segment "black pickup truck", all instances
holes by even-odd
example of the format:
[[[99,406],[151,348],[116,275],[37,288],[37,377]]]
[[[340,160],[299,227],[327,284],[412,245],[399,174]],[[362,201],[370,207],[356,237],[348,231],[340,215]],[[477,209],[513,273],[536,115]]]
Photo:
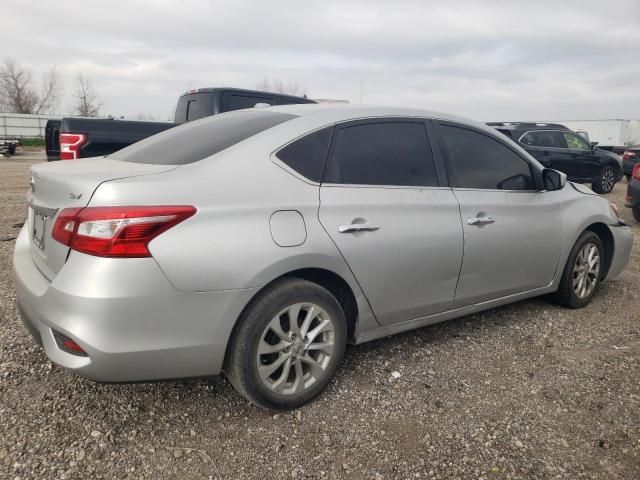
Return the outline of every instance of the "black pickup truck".
[[[173,123],[70,117],[59,120],[49,120],[45,128],[45,141],[48,160],[69,160],[86,157],[103,156],[118,150],[150,136],[180,124],[220,113],[259,106],[316,103],[315,101],[305,98],[268,92],[230,88],[202,88],[189,91],[179,97]]]

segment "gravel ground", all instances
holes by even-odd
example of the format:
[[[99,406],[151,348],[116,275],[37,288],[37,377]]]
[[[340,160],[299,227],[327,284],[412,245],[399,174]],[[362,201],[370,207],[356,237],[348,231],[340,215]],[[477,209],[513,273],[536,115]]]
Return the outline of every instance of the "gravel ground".
[[[605,283],[590,306],[578,312],[555,307],[544,299],[531,300],[348,349],[343,366],[323,397],[298,411],[275,415],[249,405],[223,378],[151,384],[103,385],[84,380],[51,363],[23,329],[16,306],[11,274],[12,237],[18,233],[15,224],[24,220],[29,166],[39,159],[24,154],[0,161],[0,303],[0,478],[9,478],[413,478],[493,478],[640,479],[640,323],[640,229],[623,206],[625,180],[609,196],[621,207],[624,218],[635,226],[636,238],[632,261],[618,280]]]

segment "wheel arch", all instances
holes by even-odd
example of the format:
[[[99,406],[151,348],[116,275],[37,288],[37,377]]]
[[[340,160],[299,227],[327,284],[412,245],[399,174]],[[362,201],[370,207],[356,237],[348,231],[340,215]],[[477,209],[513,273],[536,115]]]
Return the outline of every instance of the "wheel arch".
[[[344,311],[347,324],[347,340],[351,343],[355,343],[356,332],[360,311],[354,290],[351,286],[342,276],[335,272],[324,268],[312,267],[302,268],[289,271],[278,276],[257,291],[241,311],[235,321],[226,347],[224,356],[226,365],[229,352],[229,347],[240,325],[243,318],[246,314],[264,294],[276,284],[291,278],[303,279],[317,284],[325,288],[337,299]]]
[[[596,234],[600,239],[603,245],[604,251],[604,267],[601,272],[601,280],[603,280],[607,275],[610,268],[613,257],[614,249],[614,240],[613,235],[607,225],[601,222],[595,222],[586,227],[584,231],[590,231]]]

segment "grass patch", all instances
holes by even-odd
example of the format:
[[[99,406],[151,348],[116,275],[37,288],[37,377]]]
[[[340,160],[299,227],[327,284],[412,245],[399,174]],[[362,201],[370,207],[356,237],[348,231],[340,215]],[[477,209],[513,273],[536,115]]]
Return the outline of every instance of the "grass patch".
[[[24,138],[26,139],[22,139],[22,145],[26,147],[44,147],[45,145],[45,140],[40,138]]]

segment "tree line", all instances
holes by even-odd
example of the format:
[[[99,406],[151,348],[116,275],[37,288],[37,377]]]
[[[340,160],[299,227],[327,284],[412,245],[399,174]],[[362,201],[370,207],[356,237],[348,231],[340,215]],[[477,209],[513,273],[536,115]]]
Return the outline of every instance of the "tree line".
[[[42,75],[39,84],[35,81],[33,73],[25,67],[10,59],[5,59],[0,65],[0,111],[7,113],[34,114],[45,114],[54,112],[58,106],[63,92],[62,80],[56,67],[52,67]],[[93,117],[99,116],[102,104],[90,80],[81,73],[76,76],[72,94],[73,98],[72,113],[80,116]]]

